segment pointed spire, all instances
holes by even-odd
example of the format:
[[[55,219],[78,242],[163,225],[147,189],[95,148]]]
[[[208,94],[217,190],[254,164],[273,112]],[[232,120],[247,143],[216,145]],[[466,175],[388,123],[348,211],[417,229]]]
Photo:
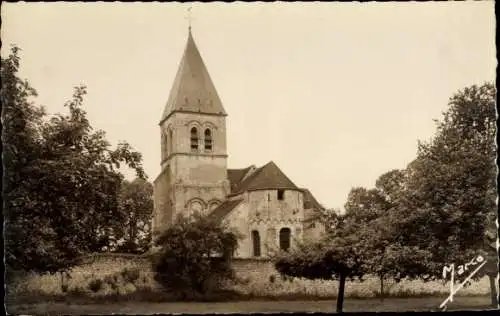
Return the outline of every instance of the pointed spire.
[[[192,7],[189,7],[187,10],[188,14],[186,18],[187,18],[188,22],[188,26],[189,34],[191,34],[191,22],[193,18],[192,19],[191,13]]]
[[[170,94],[161,119],[160,124],[174,112],[190,112],[220,115],[224,116],[227,115],[206,67],[192,35],[191,26],[189,26],[187,42],[184,51],[178,70],[171,89]]]

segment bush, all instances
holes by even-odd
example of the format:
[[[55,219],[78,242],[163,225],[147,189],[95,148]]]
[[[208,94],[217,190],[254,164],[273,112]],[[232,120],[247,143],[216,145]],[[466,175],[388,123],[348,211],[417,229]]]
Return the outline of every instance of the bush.
[[[125,268],[122,272],[121,274],[123,278],[126,282],[132,283],[132,284],[139,279],[140,275],[140,272],[138,268]]]
[[[75,286],[77,287],[71,288],[72,289],[68,290],[68,294],[71,296],[76,297],[83,297],[87,294],[85,290],[81,287],[79,286]]]
[[[104,282],[100,279],[93,279],[95,280],[91,280],[88,286],[89,290],[90,290],[95,293],[102,289]]]
[[[273,275],[272,274],[269,278],[270,283],[274,283],[276,279],[277,278]]]
[[[233,278],[233,273],[230,263],[231,254],[237,243],[236,235],[225,230],[225,228],[208,218],[195,214],[194,218],[190,219],[181,216],[157,241],[156,245],[161,248],[153,263],[153,269],[155,273],[155,279],[167,289],[178,290],[183,293],[190,293],[194,292],[205,294],[220,287],[221,281]]]

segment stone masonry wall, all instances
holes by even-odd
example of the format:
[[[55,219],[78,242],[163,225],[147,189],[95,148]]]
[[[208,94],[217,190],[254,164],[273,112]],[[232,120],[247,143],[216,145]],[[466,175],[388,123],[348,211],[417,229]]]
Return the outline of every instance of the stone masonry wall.
[[[126,294],[143,289],[161,291],[162,287],[154,279],[150,257],[124,254],[98,254],[86,258],[85,263],[71,270],[71,278],[67,280],[69,291],[78,289],[89,295],[117,294]],[[312,280],[296,279],[292,280],[282,277],[276,270],[272,262],[264,259],[240,259],[234,258],[232,264],[236,277],[235,282],[229,282],[225,287],[242,294],[253,295],[265,297],[280,297],[280,295],[309,295],[315,297],[334,297],[338,290],[338,282],[334,280]],[[11,295],[37,295],[41,294],[62,295],[60,275],[43,275],[31,274],[25,276],[16,284],[10,285],[7,289]],[[398,284],[387,282],[387,292],[391,295],[449,295],[449,285],[439,281],[425,283],[421,281],[405,281]],[[346,297],[373,297],[379,289],[380,284],[378,278],[368,278],[363,282],[349,282],[346,288]],[[457,295],[489,295],[489,282],[487,277],[461,290]],[[98,279],[102,280],[118,278],[116,289],[107,285],[98,293],[92,293],[89,288],[90,283]],[[139,278],[132,284],[126,282],[120,276],[125,269],[140,270]]]

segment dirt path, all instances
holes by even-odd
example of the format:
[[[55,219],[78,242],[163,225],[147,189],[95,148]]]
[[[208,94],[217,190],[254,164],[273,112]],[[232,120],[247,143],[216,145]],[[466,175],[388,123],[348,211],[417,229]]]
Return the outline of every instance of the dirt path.
[[[60,303],[45,303],[29,305],[8,306],[7,311],[12,314],[88,314],[146,314],[169,313],[189,313],[193,314],[206,313],[250,313],[281,312],[333,312],[335,307],[335,301],[241,301],[239,302],[197,303],[176,302],[170,303],[129,302],[106,304],[95,304],[83,305]],[[439,298],[389,298],[382,303],[377,299],[346,299],[344,306],[344,312],[409,311],[415,311],[436,310],[443,299]],[[454,302],[450,304],[448,310],[470,309],[487,309],[490,297],[457,297]]]

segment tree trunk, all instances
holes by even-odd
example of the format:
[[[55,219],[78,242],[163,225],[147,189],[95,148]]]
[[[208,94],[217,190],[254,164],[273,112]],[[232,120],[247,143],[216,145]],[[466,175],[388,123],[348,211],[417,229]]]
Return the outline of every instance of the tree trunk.
[[[65,284],[64,272],[62,271],[58,272],[60,273],[60,282],[61,292],[66,293],[68,289],[68,287],[66,283]]]
[[[498,299],[496,279],[496,275],[489,274],[488,277],[490,282],[490,286],[491,302],[492,306],[497,307],[498,305]]]
[[[380,297],[382,303],[384,300],[384,278],[382,275],[380,278]]]
[[[340,277],[339,287],[337,301],[336,312],[338,313],[342,313],[343,308],[344,294],[345,285],[346,277],[344,274],[341,274]]]

